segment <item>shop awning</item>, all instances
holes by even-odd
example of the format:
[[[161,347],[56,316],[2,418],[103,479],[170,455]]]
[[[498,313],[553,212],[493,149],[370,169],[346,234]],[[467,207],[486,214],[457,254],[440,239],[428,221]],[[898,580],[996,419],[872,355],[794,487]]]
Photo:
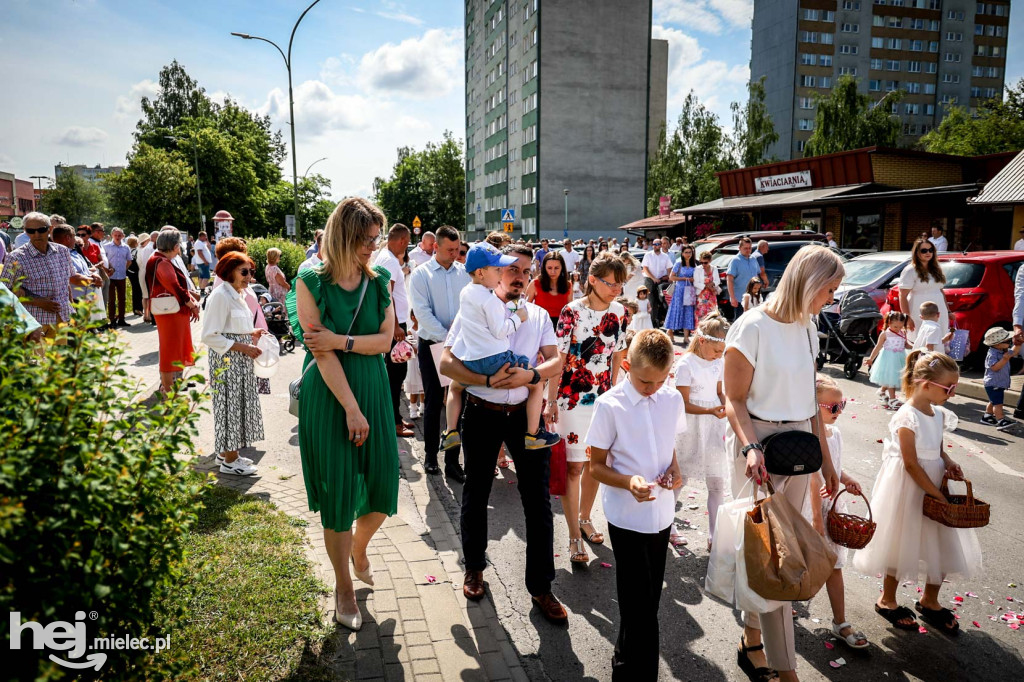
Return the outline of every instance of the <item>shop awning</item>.
[[[989,181],[979,195],[968,200],[969,204],[976,205],[1011,204],[1024,203],[1024,151],[1022,151]]]
[[[673,211],[677,214],[688,215],[734,211],[750,211],[771,208],[811,205],[837,196],[856,192],[871,183],[865,183],[838,187],[822,188],[760,195],[724,198]]]
[[[639,220],[619,227],[620,230],[648,230],[673,228],[686,222],[686,216],[675,214],[671,214],[664,216],[655,216]]]
[[[965,183],[965,184],[909,189],[879,191],[833,197],[829,201],[833,203],[847,203],[857,201],[888,201],[919,197],[933,197],[975,194],[982,185],[981,183]]]

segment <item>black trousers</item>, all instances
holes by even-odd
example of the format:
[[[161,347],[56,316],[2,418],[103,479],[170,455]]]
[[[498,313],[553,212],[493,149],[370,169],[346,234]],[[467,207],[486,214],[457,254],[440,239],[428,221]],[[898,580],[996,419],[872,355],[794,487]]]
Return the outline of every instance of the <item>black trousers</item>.
[[[125,317],[126,301],[126,279],[109,279],[109,294],[107,302],[109,323],[113,324],[120,321],[124,321]]]
[[[553,520],[549,495],[550,449],[526,451],[524,441],[527,425],[525,408],[509,413],[492,410],[467,402],[463,413],[461,435],[466,454],[465,469],[467,479],[463,489],[460,525],[466,569],[483,571],[486,566],[485,554],[488,541],[487,510],[500,445],[504,442],[515,465],[526,525],[526,568],[525,583],[530,595],[538,596],[550,593],[555,573],[553,557]]]
[[[390,352],[385,355],[386,369],[388,373],[395,426],[402,424],[403,420],[400,410],[401,396],[403,388],[403,384],[408,372],[407,362],[397,363],[392,362]],[[408,328],[405,322],[397,324],[404,331]],[[397,343],[393,340],[391,346],[392,350]]]
[[[437,464],[440,445],[441,421],[445,404],[445,392],[440,382],[431,351],[434,343],[420,338],[418,345],[418,359],[424,391],[423,421],[422,426],[424,438],[425,463]],[[458,463],[460,448],[456,447],[445,452],[445,465]]]
[[[663,324],[667,310],[664,302],[663,291],[658,282],[650,278],[645,278],[645,285],[648,289],[648,299],[650,303],[652,323],[654,328],[658,328]]]
[[[138,272],[127,272],[128,281],[131,283],[132,299],[132,311],[142,311],[143,309],[142,293],[138,277]]]
[[[1022,391],[1016,407],[1014,411],[1014,416],[1019,419],[1024,419],[1024,391]]]
[[[657,533],[642,533],[621,528],[609,523],[609,535],[615,559],[616,582],[620,621],[612,664],[612,681],[644,682],[658,679],[659,655],[660,651],[658,613],[665,569],[670,526]]]

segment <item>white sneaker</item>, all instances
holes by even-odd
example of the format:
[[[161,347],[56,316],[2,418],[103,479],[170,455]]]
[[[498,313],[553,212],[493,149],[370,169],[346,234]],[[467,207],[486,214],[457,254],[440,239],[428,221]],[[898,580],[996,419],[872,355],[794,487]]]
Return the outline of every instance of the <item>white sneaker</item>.
[[[241,456],[238,456],[235,461],[240,462],[246,465],[251,466],[254,464],[253,460],[249,458]],[[217,465],[222,465],[226,463],[224,458],[222,454],[217,454],[215,460]]]
[[[410,415],[410,419],[416,419],[421,416],[420,412],[419,403],[411,403],[409,410]]]
[[[221,463],[219,471],[223,474],[231,474],[241,476],[251,476],[257,474],[257,468],[251,465],[241,462],[241,458],[240,458],[230,463]]]

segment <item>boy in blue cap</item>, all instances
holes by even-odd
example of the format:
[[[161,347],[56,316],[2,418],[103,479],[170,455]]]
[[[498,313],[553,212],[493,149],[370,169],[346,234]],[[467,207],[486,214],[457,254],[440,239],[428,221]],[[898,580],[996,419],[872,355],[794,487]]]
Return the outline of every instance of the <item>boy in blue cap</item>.
[[[525,306],[518,306],[510,317],[508,307],[493,291],[501,280],[504,268],[517,261],[516,257],[504,255],[487,242],[472,246],[468,252],[464,268],[473,281],[461,291],[459,314],[461,321],[461,334],[450,350],[470,371],[489,377],[506,365],[528,369],[532,363],[530,359],[512,352],[509,339],[527,319],[528,314]],[[525,449],[530,450],[547,448],[558,442],[561,436],[549,432],[540,425],[544,394],[542,383],[531,386],[526,406],[527,424],[538,429],[525,435]],[[453,382],[450,387],[446,408],[446,414],[449,430],[442,434],[442,451],[461,444],[461,437],[456,427],[462,407],[462,387]]]

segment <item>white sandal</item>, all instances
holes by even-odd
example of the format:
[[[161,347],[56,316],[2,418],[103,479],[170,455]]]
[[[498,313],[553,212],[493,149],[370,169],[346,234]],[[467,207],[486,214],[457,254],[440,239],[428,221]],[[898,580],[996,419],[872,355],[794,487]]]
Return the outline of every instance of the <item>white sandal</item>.
[[[832,632],[838,638],[844,640],[846,644],[852,648],[857,649],[867,648],[869,645],[868,639],[863,633],[855,631],[845,637],[840,633],[843,629],[848,628],[853,629],[851,624],[847,622],[836,624],[833,620],[832,625]],[[857,644],[858,640],[863,640],[865,644]]]

